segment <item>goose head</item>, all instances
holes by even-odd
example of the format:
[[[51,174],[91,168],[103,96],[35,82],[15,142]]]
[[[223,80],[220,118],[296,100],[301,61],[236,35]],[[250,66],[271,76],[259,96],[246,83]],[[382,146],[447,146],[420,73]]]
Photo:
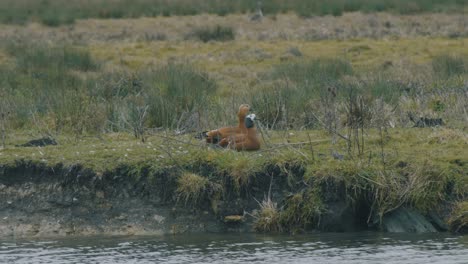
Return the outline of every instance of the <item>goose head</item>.
[[[238,113],[238,117],[246,117],[248,114],[250,110],[250,106],[247,104],[243,104],[241,105],[240,105]]]
[[[250,114],[248,115],[247,115],[245,120],[245,124],[247,128],[251,128],[254,127],[254,121],[256,117],[256,115],[254,114]]]

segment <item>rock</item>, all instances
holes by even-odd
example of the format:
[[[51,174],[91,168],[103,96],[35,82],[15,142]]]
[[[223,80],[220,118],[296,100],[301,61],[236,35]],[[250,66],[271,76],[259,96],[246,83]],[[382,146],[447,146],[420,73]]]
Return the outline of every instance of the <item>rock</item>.
[[[445,124],[441,118],[432,118],[422,117],[418,120],[417,120],[414,126],[417,127],[430,127],[441,126]]]
[[[418,233],[433,232],[437,232],[436,228],[421,214],[413,210],[406,208],[400,208],[385,215],[382,220],[381,226],[384,231],[397,233],[402,232],[414,232]]]
[[[20,145],[15,145],[18,147],[27,147],[42,146],[53,145],[57,145],[57,143],[55,139],[51,137],[43,137],[43,138],[32,140]]]
[[[242,222],[244,218],[243,217],[242,215],[229,215],[224,217],[224,222],[227,223],[238,223]]]
[[[430,212],[428,215],[429,220],[433,225],[436,228],[440,231],[448,231],[449,229],[448,225],[444,222],[438,214],[434,212]]]

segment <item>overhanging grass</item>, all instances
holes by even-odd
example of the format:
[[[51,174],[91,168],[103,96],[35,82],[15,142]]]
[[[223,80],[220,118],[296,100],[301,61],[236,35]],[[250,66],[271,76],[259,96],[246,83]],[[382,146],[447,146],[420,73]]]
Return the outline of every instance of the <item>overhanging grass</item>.
[[[43,147],[14,147],[13,144],[23,143],[29,136],[17,133],[15,138],[10,138],[7,148],[0,150],[0,165],[7,166],[30,162],[52,167],[79,165],[84,169],[88,168],[99,174],[113,171],[119,168],[127,168],[130,177],[138,178],[142,171],[148,171],[149,175],[177,171],[178,180],[174,195],[183,203],[196,205],[203,201],[213,201],[220,198],[219,194],[227,183],[226,179],[243,180],[241,189],[228,183],[232,191],[240,193],[249,188],[253,177],[270,177],[271,170],[277,168],[280,174],[274,175],[281,181],[291,173],[295,173],[293,184],[304,182],[308,188],[294,194],[284,206],[272,206],[276,201],[265,203],[256,228],[261,231],[297,231],[318,225],[322,213],[327,210],[320,187],[345,184],[348,203],[365,200],[372,204],[371,213],[378,216],[389,212],[403,205],[415,208],[422,212],[429,212],[446,201],[463,200],[467,197],[468,164],[467,142],[466,134],[452,138],[448,141],[434,141],[433,139],[447,133],[444,129],[390,129],[391,141],[381,148],[378,131],[369,131],[366,154],[360,158],[345,152],[346,144],[342,141],[332,144],[328,135],[322,131],[293,131],[294,135],[288,137],[289,143],[284,143],[281,132],[273,132],[270,143],[257,152],[241,152],[210,148],[188,136],[171,136],[164,133],[158,133],[148,137],[146,143],[141,143],[128,134],[109,134],[100,139],[94,138],[85,138],[77,141],[68,137],[58,137],[59,145]],[[333,158],[329,149],[336,149],[344,155],[343,160]],[[299,170],[292,171],[291,163],[303,168],[304,174]],[[310,135],[314,141],[306,143]],[[381,163],[384,154],[386,163]],[[246,174],[247,178],[238,177]]]

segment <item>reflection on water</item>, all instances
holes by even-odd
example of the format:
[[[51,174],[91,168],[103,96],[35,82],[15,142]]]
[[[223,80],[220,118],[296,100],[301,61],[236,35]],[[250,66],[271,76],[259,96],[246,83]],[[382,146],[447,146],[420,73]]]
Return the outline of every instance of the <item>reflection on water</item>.
[[[74,238],[47,240],[20,241],[0,240],[0,263],[162,263],[318,263],[386,263],[425,263],[468,263],[468,236],[453,236],[446,234],[394,234],[372,233],[327,233],[295,236],[275,236],[244,234],[212,234],[184,235],[157,237],[108,237]]]

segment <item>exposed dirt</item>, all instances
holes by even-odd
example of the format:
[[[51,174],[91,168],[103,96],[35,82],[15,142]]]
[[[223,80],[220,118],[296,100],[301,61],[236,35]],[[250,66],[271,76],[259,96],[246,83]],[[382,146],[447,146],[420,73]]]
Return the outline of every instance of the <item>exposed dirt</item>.
[[[52,168],[26,162],[19,162],[13,166],[0,168],[0,236],[39,237],[100,234],[111,235],[145,235],[204,232],[253,232],[255,210],[259,210],[260,202],[270,193],[271,199],[278,202],[279,207],[283,207],[292,194],[300,192],[309,186],[298,180],[302,177],[300,169],[291,167],[289,171],[300,177],[287,177],[274,167],[268,168],[268,174],[262,174],[252,178],[248,186],[238,189],[225,177],[223,195],[216,198],[207,193],[196,204],[180,202],[176,195],[178,173],[176,168],[169,168],[163,172],[152,174],[143,169],[141,174],[136,177],[130,173],[132,168],[121,167],[101,175],[79,166],[65,167],[58,165]],[[371,205],[364,201],[355,201],[351,203],[347,200],[345,187],[339,183],[329,182],[321,185],[322,199],[327,209],[322,215],[320,221],[303,230],[340,231],[376,230],[378,226],[367,223]],[[415,229],[411,219],[402,224],[400,219],[391,219],[391,215],[386,218],[396,229],[422,232],[436,230],[431,226],[426,230]],[[419,213],[417,218],[424,218]]]

